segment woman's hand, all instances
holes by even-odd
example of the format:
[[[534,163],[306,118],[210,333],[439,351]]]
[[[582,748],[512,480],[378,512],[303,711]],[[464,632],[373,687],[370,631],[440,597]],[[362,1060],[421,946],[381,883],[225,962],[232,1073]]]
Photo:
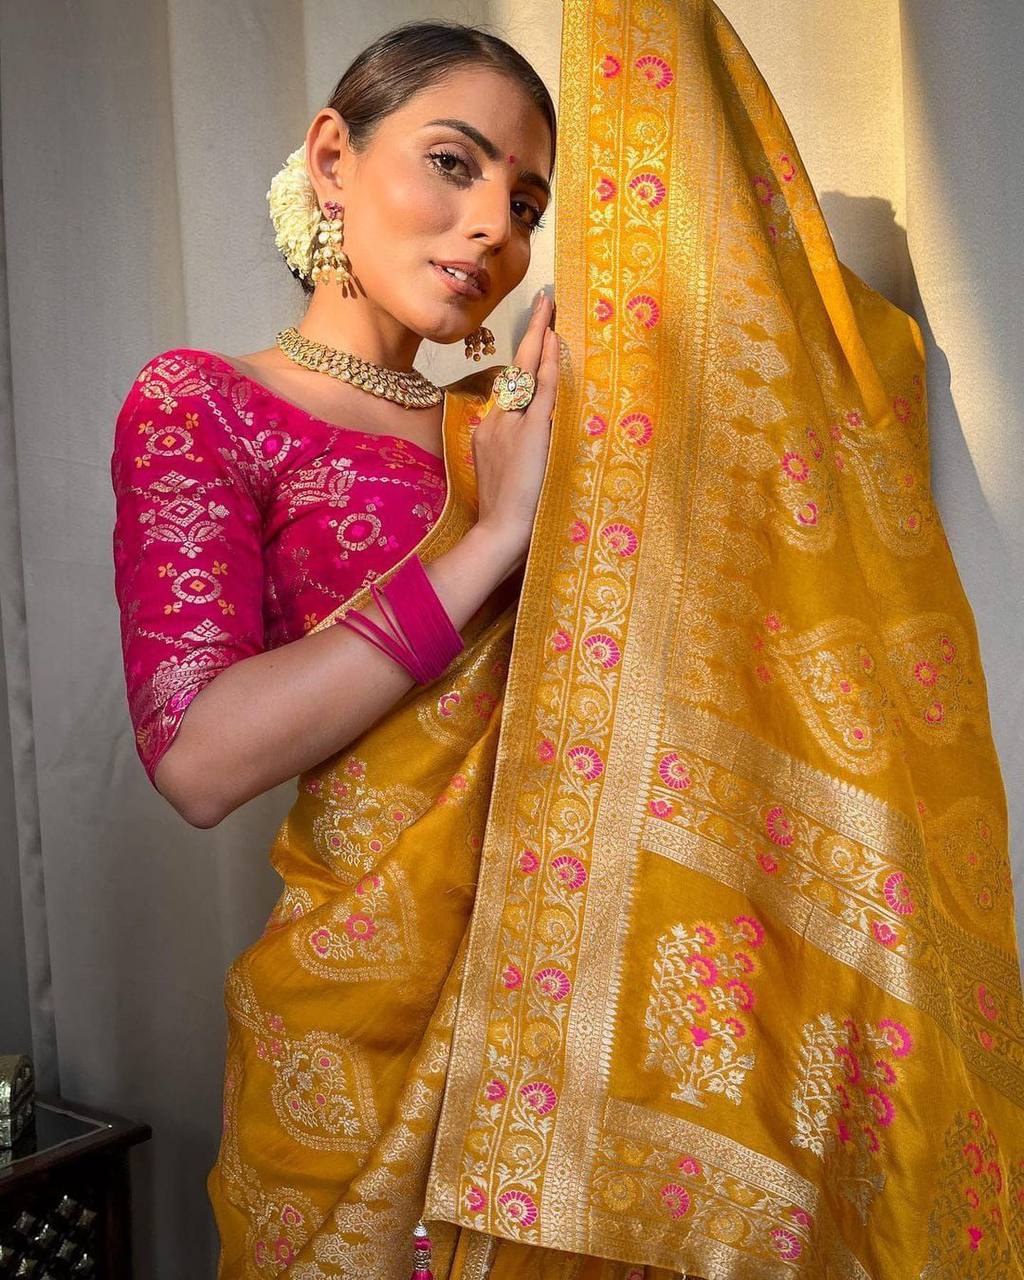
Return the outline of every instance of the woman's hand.
[[[539,299],[512,363],[533,374],[536,380],[535,394],[529,405],[523,410],[502,410],[495,405],[474,430],[472,442],[479,499],[478,524],[524,559],[528,551],[548,456],[552,415],[558,383],[559,365],[559,337],[551,326],[553,302],[545,291]]]

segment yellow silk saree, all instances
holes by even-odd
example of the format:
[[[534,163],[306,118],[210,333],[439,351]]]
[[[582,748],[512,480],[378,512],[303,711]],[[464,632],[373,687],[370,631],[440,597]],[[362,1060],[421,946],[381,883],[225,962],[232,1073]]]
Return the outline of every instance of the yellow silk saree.
[[[974,623],[930,493],[924,349],[919,325],[839,262],[800,157],[771,93],[729,23],[710,0],[564,0],[556,222],[557,326],[568,347],[529,562],[463,628],[466,649],[434,685],[415,689],[345,751],[304,775],[271,854],[285,887],[264,934],[230,969],[223,1143],[208,1184],[223,1242],[220,1276],[406,1280],[412,1267],[411,1228],[422,1217],[431,1232],[435,1277],[635,1280],[692,1275],[714,1280],[1017,1280],[1024,1275],[1024,1024],[1002,789]],[[490,405],[490,374],[451,387],[445,403],[446,508],[416,550],[426,561],[448,550],[477,518],[470,433]],[[368,602],[367,588],[320,625]]]

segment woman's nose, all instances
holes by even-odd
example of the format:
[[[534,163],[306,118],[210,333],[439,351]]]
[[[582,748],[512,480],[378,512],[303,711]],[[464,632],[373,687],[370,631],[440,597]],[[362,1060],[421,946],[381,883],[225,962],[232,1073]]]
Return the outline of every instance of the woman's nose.
[[[485,190],[474,193],[473,202],[469,215],[469,234],[476,238],[485,238],[489,244],[496,247],[505,243],[510,237],[512,230],[511,198],[507,190]],[[494,184],[479,184],[485,188]]]

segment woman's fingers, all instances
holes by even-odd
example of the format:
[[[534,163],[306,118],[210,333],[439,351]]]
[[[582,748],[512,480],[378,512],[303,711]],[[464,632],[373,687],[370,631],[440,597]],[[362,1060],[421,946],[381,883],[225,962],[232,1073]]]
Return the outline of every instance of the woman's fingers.
[[[552,415],[558,386],[559,370],[559,337],[553,329],[546,329],[542,337],[543,347],[536,376],[536,387],[534,395],[526,411],[531,418],[547,423]]]
[[[551,300],[545,292],[533,313],[526,331],[520,341],[513,363],[537,377],[543,351],[545,334],[548,330],[551,313]]]

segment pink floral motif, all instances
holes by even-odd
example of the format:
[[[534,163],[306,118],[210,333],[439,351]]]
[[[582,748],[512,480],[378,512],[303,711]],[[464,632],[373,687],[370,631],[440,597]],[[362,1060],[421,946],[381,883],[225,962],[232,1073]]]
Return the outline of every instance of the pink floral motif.
[[[622,557],[634,555],[639,545],[639,539],[631,526],[623,522],[613,522],[604,526],[601,532],[602,539],[611,550]]]
[[[784,808],[780,805],[775,805],[769,809],[765,817],[765,826],[768,837],[778,846],[788,848],[794,842],[794,834],[792,826]]]
[[[806,526],[813,526],[817,524],[818,520],[818,506],[814,501],[809,501],[796,509],[794,513],[798,522]]]
[[[890,1127],[895,1114],[895,1108],[889,1096],[877,1086],[864,1089],[865,1096],[870,1099],[874,1110],[876,1121],[884,1127]]]
[[[588,877],[586,868],[580,860],[572,855],[559,855],[552,861],[551,866],[556,875],[563,884],[571,890],[579,889],[585,884]]]
[[[613,78],[618,75],[621,69],[621,64],[620,60],[610,53],[606,53],[603,58],[600,65],[602,75],[606,78]]]
[[[605,434],[607,427],[607,421],[602,415],[595,413],[589,416],[584,424],[587,434],[592,438],[597,438]]]
[[[697,952],[688,957],[688,962],[702,984],[706,986],[712,985],[718,977],[718,969],[711,957]]]
[[[570,748],[566,753],[567,759],[577,775],[588,781],[593,781],[600,777],[604,770],[604,764],[599,754],[594,748],[582,745]]]
[[[648,804],[648,811],[654,816],[663,819],[671,819],[675,814],[675,808],[669,801],[658,798],[656,799],[651,799]]]
[[[760,922],[751,916],[743,915],[737,915],[733,922],[739,931],[754,948],[759,947],[763,944],[765,937],[765,931]]]
[[[663,202],[666,194],[666,188],[660,177],[652,173],[645,172],[635,175],[629,182],[629,188],[639,200],[653,208]]]
[[[509,963],[502,972],[502,982],[505,987],[510,990],[518,989],[522,984],[522,972],[515,964]]]
[[[485,1097],[490,1101],[498,1101],[504,1098],[507,1093],[507,1089],[504,1083],[497,1079],[493,1079],[486,1083],[484,1091]]]
[[[934,665],[926,660],[918,661],[914,666],[914,676],[921,684],[929,687],[935,684],[937,677],[937,671]]]
[[[467,1191],[466,1196],[467,1206],[471,1212],[476,1213],[485,1211],[487,1200],[484,1192],[479,1186],[471,1185]]]
[[[847,1045],[835,1045],[834,1050],[834,1056],[842,1065],[848,1079],[851,1083],[855,1083],[859,1080],[861,1072],[858,1058]]]
[[[606,202],[614,197],[617,191],[617,186],[613,179],[603,175],[598,181],[596,187],[596,192],[600,201]]]
[[[674,74],[670,65],[665,59],[655,55],[643,55],[634,61],[634,67],[641,77],[655,88],[660,89],[666,88],[673,82]]]
[[[585,522],[576,519],[570,528],[570,541],[576,544],[585,542],[589,536],[589,528]]]
[[[659,304],[653,296],[648,294],[633,295],[627,302],[626,308],[645,328],[650,329],[657,325],[661,317],[661,309]]]
[[[799,1257],[803,1247],[798,1237],[786,1228],[776,1227],[770,1233],[770,1237],[781,1258],[787,1261],[792,1261]]]
[[[525,849],[521,851],[518,861],[519,870],[524,874],[531,874],[535,872],[540,864],[539,856],[531,849]]]
[[[619,645],[613,637],[604,633],[596,633],[587,637],[583,644],[584,652],[596,663],[608,669],[616,666],[621,661],[621,651]]]
[[[446,719],[451,719],[462,700],[462,694],[456,690],[452,690],[446,694],[442,694],[438,700],[438,714]]]
[[[595,318],[602,323],[610,320],[614,312],[614,307],[612,301],[602,297],[597,300],[595,304]]]
[[[542,991],[551,999],[557,1001],[566,997],[571,989],[571,983],[566,973],[560,968],[556,966],[548,966],[537,971],[534,976],[534,980]]]
[[[497,698],[492,692],[482,691],[473,698],[473,706],[476,713],[481,720],[485,721],[489,720],[497,704]],[[461,779],[459,784],[464,785]]]
[[[544,738],[539,744],[537,750],[538,759],[543,763],[549,763],[554,760],[556,752],[555,744],[550,739]]]
[[[520,1087],[520,1094],[538,1115],[544,1115],[553,1110],[557,1102],[557,1095],[551,1084],[546,1081],[539,1080],[525,1083]]]
[[[999,1018],[999,1010],[984,984],[979,984],[976,993],[976,998],[978,1007],[983,1016],[990,1021],[997,1021]]]
[[[558,627],[553,635],[551,643],[554,650],[559,653],[567,652],[572,646],[572,636],[564,628]]]
[[[754,1054],[745,1048],[753,1039],[752,1025],[736,1014],[755,1005],[754,990],[734,975],[757,968],[754,958],[740,948],[754,938],[764,940],[763,926],[750,915],[711,925],[699,920],[688,928],[678,924],[660,937],[645,1022],[649,1033],[646,1066],[658,1066],[678,1081],[672,1097],[699,1107],[704,1106],[703,1095],[719,1093],[737,1105],[741,1102],[740,1086],[747,1071],[754,1065]]]
[[[635,446],[642,446],[648,443],[653,433],[653,425],[649,415],[636,411],[626,415],[619,421],[619,431]]]
[[[377,930],[377,925],[370,917],[362,913],[352,913],[344,920],[344,927],[349,936],[357,940],[367,940],[373,937]]]
[[[801,482],[807,479],[810,474],[810,469],[806,461],[799,455],[794,452],[788,451],[783,454],[780,465],[783,471],[792,479]]]
[[[772,184],[768,179],[761,175],[755,175],[752,181],[752,185],[760,202],[765,205],[770,205],[774,195],[774,188]]]
[[[498,1198],[498,1203],[510,1221],[518,1226],[525,1227],[530,1226],[537,1220],[538,1210],[534,1201],[527,1193],[516,1190],[509,1190],[501,1194]]]
[[[878,1027],[887,1039],[893,1057],[906,1057],[915,1043],[911,1038],[909,1030],[892,1018],[884,1018],[878,1023]]]
[[[669,752],[660,758],[658,765],[658,775],[665,785],[675,790],[682,790],[691,786],[692,780],[688,769],[676,752]]]
[[[872,932],[877,941],[882,945],[889,947],[894,946],[899,940],[899,934],[886,922],[876,920],[872,920],[871,925]]]
[[[915,911],[915,904],[903,872],[893,872],[886,879],[883,885],[883,894],[888,904],[893,911],[901,915],[909,915]]]
[[[684,1187],[676,1183],[671,1183],[662,1187],[660,1193],[662,1201],[668,1210],[671,1217],[677,1219],[685,1216],[691,1204],[689,1193]]]
[[[746,1011],[753,1007],[755,1000],[753,991],[749,985],[738,979],[734,978],[729,980],[726,984],[739,1008]]]
[[[695,1157],[691,1155],[683,1155],[677,1162],[677,1166],[685,1175],[695,1177],[700,1176],[703,1171],[701,1162]]]

